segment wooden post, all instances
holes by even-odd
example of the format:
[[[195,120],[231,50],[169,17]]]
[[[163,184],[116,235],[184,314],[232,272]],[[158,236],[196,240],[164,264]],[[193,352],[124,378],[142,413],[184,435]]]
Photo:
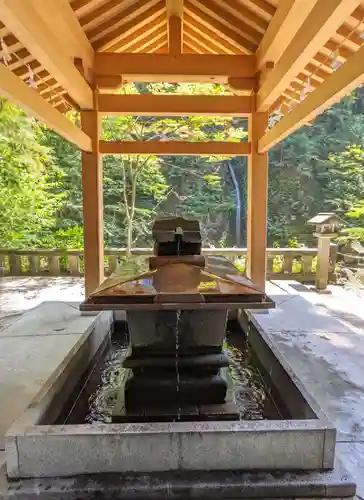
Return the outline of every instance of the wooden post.
[[[97,110],[81,111],[81,120],[82,130],[91,137],[92,143],[92,152],[82,152],[82,170],[83,204],[84,240],[85,292],[87,298],[102,281],[104,277],[104,254],[103,231],[103,200],[102,177],[102,164],[100,159],[99,146],[99,115]]]
[[[247,276],[257,285],[265,290],[266,270],[267,223],[267,198],[268,176],[268,157],[267,153],[258,154],[258,141],[265,133],[267,126],[267,112],[253,112],[249,118],[249,139],[251,143],[251,153],[248,157],[248,214],[247,255]]]

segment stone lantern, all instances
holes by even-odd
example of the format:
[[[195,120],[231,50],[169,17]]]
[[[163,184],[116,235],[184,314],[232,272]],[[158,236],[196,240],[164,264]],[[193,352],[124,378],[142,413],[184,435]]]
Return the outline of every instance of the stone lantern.
[[[335,214],[333,213],[319,213],[308,221],[308,224],[316,226],[313,234],[318,240],[317,268],[316,269],[316,281],[315,285],[318,292],[325,293],[329,293],[327,289],[329,271],[330,249],[330,241],[337,236],[341,228],[345,225],[345,221]]]

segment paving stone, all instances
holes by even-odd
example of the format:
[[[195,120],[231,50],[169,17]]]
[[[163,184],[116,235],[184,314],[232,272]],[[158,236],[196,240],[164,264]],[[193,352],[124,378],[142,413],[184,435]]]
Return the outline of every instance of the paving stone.
[[[16,418],[24,411],[52,373],[70,351],[81,338],[81,334],[65,335],[49,336],[25,337],[8,337],[0,338],[0,399],[1,403],[0,420],[0,449],[4,449],[3,436]]]
[[[347,470],[351,473],[355,480],[357,485],[357,495],[362,498],[364,497],[364,443],[346,443],[340,442],[336,444],[336,448],[338,455],[345,464]]]
[[[30,336],[39,335],[53,335],[80,334],[86,332],[88,328],[91,328],[95,317],[86,317],[82,316],[77,306],[71,303],[52,301],[50,302],[45,302],[23,314],[17,321],[0,331],[0,337]]]

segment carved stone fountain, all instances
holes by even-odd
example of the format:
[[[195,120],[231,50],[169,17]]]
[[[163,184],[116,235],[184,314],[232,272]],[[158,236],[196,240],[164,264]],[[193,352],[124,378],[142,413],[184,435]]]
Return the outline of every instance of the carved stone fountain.
[[[206,420],[239,419],[229,387],[228,359],[223,350],[228,309],[248,306],[252,308],[272,307],[273,303],[256,287],[248,280],[240,276],[235,268],[227,259],[220,257],[204,257],[201,253],[201,235],[198,221],[179,218],[164,218],[156,221],[153,227],[154,249],[155,255],[147,262],[139,263],[138,270],[144,272],[131,278],[125,275],[125,264],[121,264],[118,270],[85,302],[84,309],[126,309],[129,334],[129,353],[124,361],[120,389],[113,395],[114,403],[114,421]]]

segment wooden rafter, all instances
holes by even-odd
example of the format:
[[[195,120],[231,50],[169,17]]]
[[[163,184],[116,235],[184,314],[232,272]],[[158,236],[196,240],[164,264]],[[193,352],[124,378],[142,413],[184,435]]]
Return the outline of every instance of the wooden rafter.
[[[242,53],[242,49],[237,47],[224,38],[220,37],[218,33],[214,30],[202,24],[196,19],[187,13],[185,13],[184,17],[185,31],[188,26],[188,31],[190,35],[194,32],[194,37],[198,39],[200,43],[207,43],[209,47],[219,53],[221,52],[229,54],[233,54]]]
[[[218,35],[237,47],[243,50],[248,54],[254,53],[258,44],[251,41],[233,29],[227,26],[192,3],[186,0],[185,3],[185,12],[198,21],[209,28],[209,29],[217,31]]]
[[[165,15],[161,14],[161,15],[157,17],[151,25],[147,27],[143,25],[128,35],[122,38],[108,48],[108,52],[117,52],[121,51],[126,52],[133,52],[138,45],[142,46],[145,41],[153,37],[155,33],[166,32],[165,19]]]
[[[294,78],[300,71],[313,57],[327,41],[331,35],[337,28],[341,26],[343,19],[350,15],[358,4],[360,0],[322,0],[318,0],[310,12],[305,21],[297,32],[271,72],[267,78],[263,81],[258,93],[257,100],[258,110],[267,110],[276,100]]]
[[[292,40],[295,34],[309,14],[317,0],[307,0],[303,1],[289,0],[281,0],[278,6],[277,10],[270,23],[266,31],[257,51],[257,65],[259,69],[264,68],[265,64],[269,61],[276,63]]]
[[[184,30],[184,44],[191,48],[195,52],[199,54],[217,54],[217,52],[208,44],[206,44],[202,39],[202,41],[197,38],[191,34],[190,34],[188,30]]]
[[[144,52],[149,53],[159,48],[163,45],[168,43],[167,33],[166,33],[165,25],[159,28],[159,29],[155,31],[149,36],[134,46],[131,46],[130,49],[133,52]]]
[[[88,31],[97,25],[99,25],[116,14],[122,10],[122,3],[118,0],[99,0],[99,5],[95,8],[90,10],[86,12],[81,10],[77,8],[77,3],[73,2],[71,6],[75,10],[78,17],[79,17],[79,21],[84,30]]]
[[[123,38],[134,33],[139,28],[143,26],[148,26],[158,18],[165,9],[165,4],[162,0],[156,3],[154,2],[143,2],[144,6],[151,3],[153,5],[148,9],[146,9],[141,7],[137,10],[131,6],[129,16],[126,16],[124,10],[115,18],[108,21],[108,26],[117,26],[103,35],[103,27],[99,27],[94,30],[97,39],[93,43],[94,48],[99,51],[103,50],[107,50],[116,43]],[[95,38],[91,32],[89,35],[92,41]],[[102,36],[98,37],[101,32]]]
[[[177,82],[182,81],[189,82],[193,81],[218,82],[226,83],[228,77],[255,77],[255,57],[244,55],[207,55],[201,56],[190,54],[184,54],[174,57],[162,54],[155,55],[141,54],[127,54],[95,53],[95,74],[100,75],[123,75],[126,79],[136,81],[162,81]]]
[[[54,8],[52,19],[45,21],[40,11],[40,7],[38,3],[35,4],[26,0],[3,0],[0,4],[0,16],[7,26],[25,46],[31,48],[32,53],[43,67],[47,69],[62,86],[74,99],[78,104],[85,108],[91,108],[93,104],[93,98],[92,91],[83,77],[75,67],[69,53],[64,47],[61,40],[57,38],[57,34],[53,28],[49,23],[56,25],[59,20],[60,23],[61,14],[59,9]]]
[[[201,142],[167,141],[100,141],[100,153],[105,155],[114,154],[141,154],[164,155],[204,155],[211,156],[215,155],[222,156],[246,156],[250,154],[251,147],[249,142],[221,142],[217,141]]]
[[[253,44],[258,45],[263,35],[244,21],[232,14],[221,5],[212,1],[208,2],[201,0],[188,0],[191,5],[193,5],[208,16],[213,19],[220,22],[228,28],[233,30],[242,35]]]
[[[259,142],[259,151],[266,151],[305,124],[330,107],[351,91],[364,83],[364,45],[343,65],[335,72],[328,76],[324,82],[313,92],[307,95],[304,101],[298,105],[277,124],[263,136]]]
[[[224,0],[224,8],[230,12],[234,16],[248,24],[252,27],[258,31],[263,35],[268,27],[268,22],[263,18],[257,15],[248,8],[242,3],[238,0]],[[219,3],[219,0],[213,0],[214,3]]]
[[[240,116],[245,117],[251,112],[252,101],[251,97],[229,96],[193,95],[162,95],[158,94],[124,95],[100,94],[98,97],[98,108],[100,113],[106,115],[123,115],[146,116],[172,116],[195,115],[197,116],[208,115]]]
[[[38,119],[50,128],[58,133],[63,137],[77,145],[80,148],[87,151],[91,151],[91,139],[70,121],[66,118],[34,90],[20,79],[4,65],[0,63],[0,93],[18,106],[26,112]]]

